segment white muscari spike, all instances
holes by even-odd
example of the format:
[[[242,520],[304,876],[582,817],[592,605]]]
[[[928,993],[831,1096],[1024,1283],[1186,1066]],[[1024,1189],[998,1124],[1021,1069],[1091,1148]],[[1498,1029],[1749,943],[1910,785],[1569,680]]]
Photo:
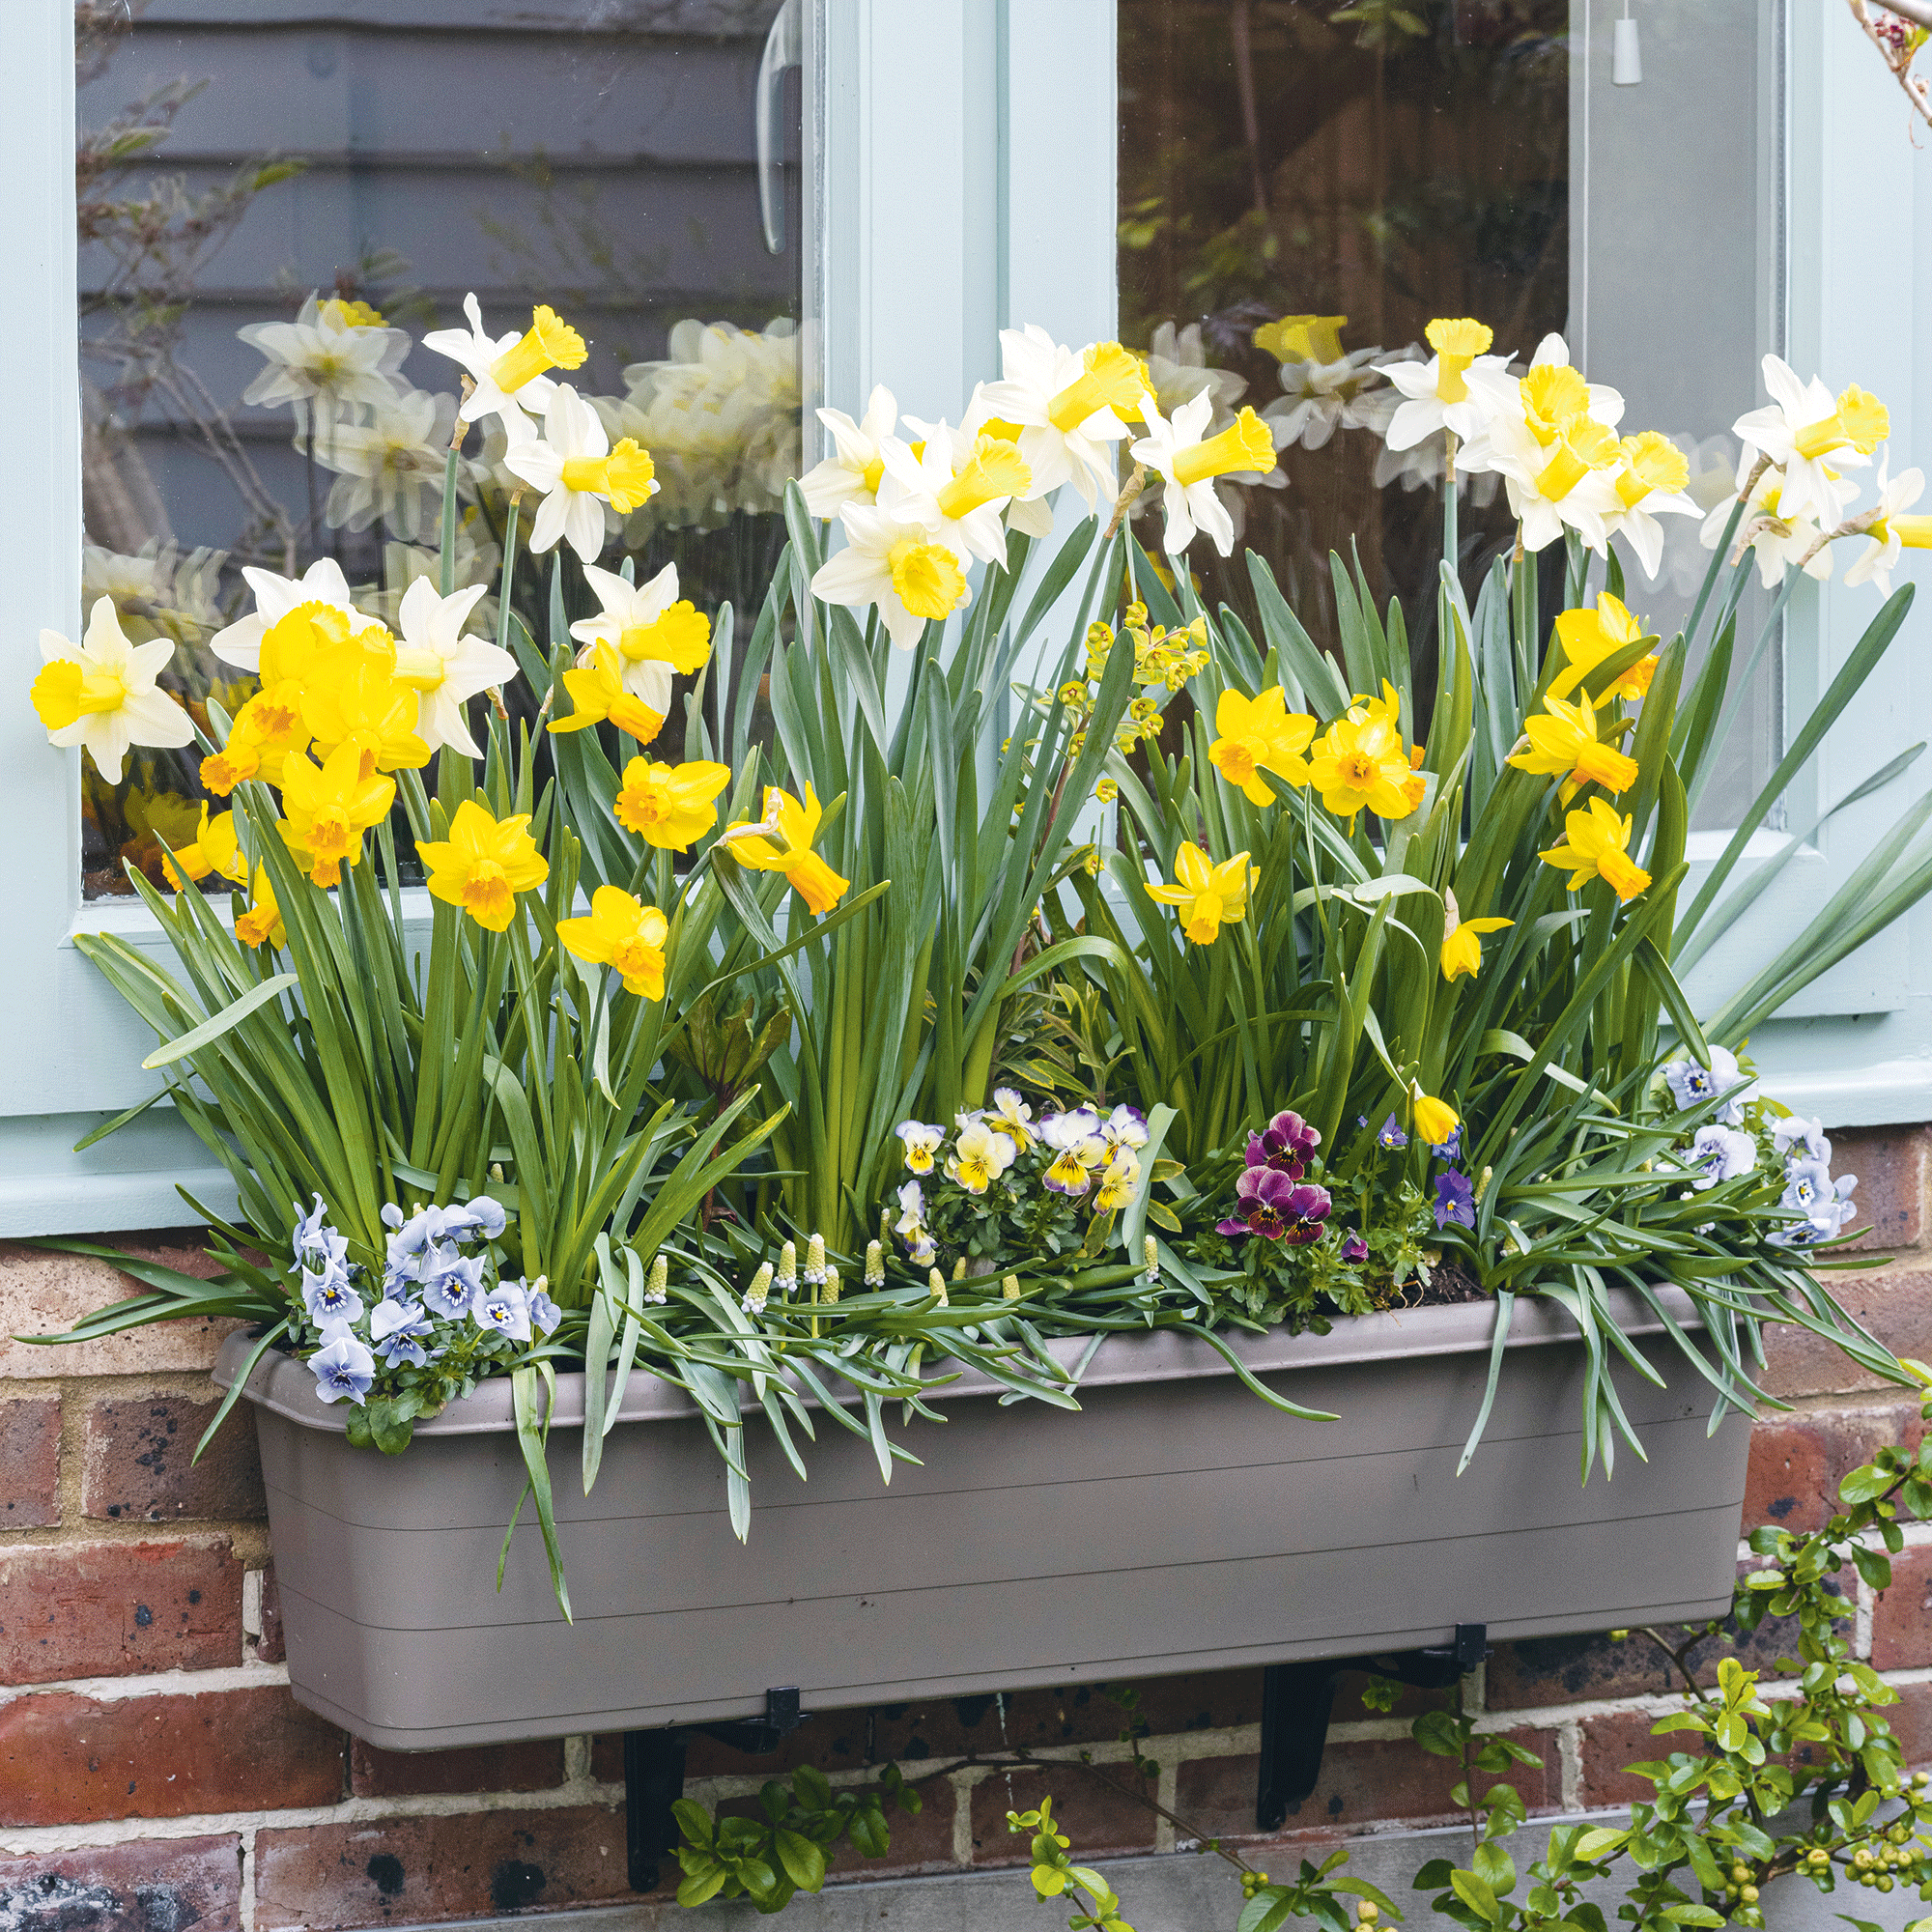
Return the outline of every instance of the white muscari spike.
[[[747,1312],[761,1315],[766,1305],[773,1281],[773,1268],[769,1263],[761,1264],[752,1279],[743,1298],[743,1306]]]
[[[929,1269],[929,1293],[939,1307],[951,1306],[946,1281],[936,1266]]]
[[[835,1304],[838,1301],[840,1290],[839,1276],[837,1270],[828,1268],[825,1273],[822,1291],[822,1301],[827,1304]]]
[[[661,1253],[653,1259],[644,1299],[648,1304],[663,1305],[668,1299],[668,1264],[666,1257]]]
[[[797,1252],[795,1242],[787,1240],[781,1245],[776,1277],[776,1285],[781,1295],[787,1295],[794,1292],[797,1284]]]
[[[815,1233],[810,1236],[807,1248],[806,1263],[803,1278],[807,1283],[815,1285],[822,1284],[827,1278],[825,1244],[821,1234]]]
[[[1145,1271],[1150,1282],[1159,1282],[1160,1272],[1157,1244],[1153,1236],[1146,1236],[1144,1242],[1144,1254]]]
[[[864,1284],[868,1287],[882,1287],[886,1279],[883,1245],[879,1239],[867,1243],[863,1276]]]

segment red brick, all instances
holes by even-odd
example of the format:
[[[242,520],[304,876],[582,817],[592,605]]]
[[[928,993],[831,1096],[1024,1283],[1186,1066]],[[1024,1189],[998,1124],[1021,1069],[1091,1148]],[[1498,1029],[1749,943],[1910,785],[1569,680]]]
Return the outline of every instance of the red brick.
[[[1835,1129],[1832,1132],[1833,1171],[1857,1175],[1860,1183],[1855,1196],[1858,1225],[1869,1225],[1871,1230],[1855,1244],[1861,1249],[1888,1251],[1918,1246],[1925,1240],[1925,1206],[1928,1181],[1932,1181],[1932,1125]]]
[[[1451,1804],[1450,1790],[1463,1776],[1460,1762],[1435,1756],[1407,1739],[1327,1744],[1316,1791],[1292,1808],[1279,1836],[1289,1838],[1358,1833],[1385,1820],[1452,1822],[1463,1815]],[[1251,1840],[1262,1837],[1254,1819],[1260,1758],[1254,1753],[1185,1761],[1179,1766],[1175,1810],[1200,1835]],[[1476,1776],[1477,1796],[1497,1782],[1512,1782],[1532,1811],[1550,1810],[1561,1803],[1561,1776],[1555,1732],[1533,1729],[1507,1732],[1512,1741],[1540,1755],[1541,1765],[1518,1765],[1504,1777]]]
[[[1759,1420],[1752,1433],[1743,1520],[1747,1530],[1764,1522],[1800,1533],[1816,1529],[1840,1509],[1837,1485],[1852,1469],[1870,1461],[1881,1448],[1897,1443],[1915,1452],[1924,1430],[1918,1403],[1908,1400],[1863,1407],[1836,1407],[1778,1414]]]
[[[1652,1734],[1651,1727],[1659,1719],[1650,1715],[1623,1713],[1592,1720],[1581,1728],[1581,1802],[1587,1809],[1654,1800],[1656,1787],[1642,1778],[1628,1775],[1623,1767],[1635,1762],[1662,1762],[1674,1753],[1701,1755],[1705,1741],[1699,1733],[1687,1731]]]
[[[319,1932],[429,1919],[492,1917],[527,1910],[632,1899],[627,1884],[624,1817],[621,1807],[584,1806],[543,1810],[508,1810],[261,1831],[255,1847],[257,1932]],[[679,1876],[674,1861],[666,1861],[658,1889],[668,1897]]]
[[[1919,1667],[1932,1662],[1932,1548],[1909,1548],[1890,1559],[1893,1578],[1889,1587],[1876,1596],[1873,1617],[1871,1663],[1880,1670]]]
[[[193,1932],[236,1932],[241,1923],[240,1841],[232,1835],[145,1841],[0,1860],[0,1925],[25,1932],[54,1932],[71,1926],[82,1932],[160,1932],[160,1928],[193,1928]]]
[[[1132,1794],[1143,1790],[1150,1801],[1156,1795],[1152,1780],[1141,1781],[1129,1764],[1109,1764],[1093,1768],[1065,1762],[993,1771],[971,1793],[971,1817],[975,1865],[985,1866],[1026,1863],[1030,1859],[1030,1833],[1009,1830],[1007,1812],[1036,1809],[1048,1795],[1059,1830],[1071,1839],[1072,1852],[1081,1860],[1152,1850],[1157,1814]]]
[[[1932,1361],[1932,1267],[1922,1259],[1908,1259],[1868,1270],[1834,1272],[1824,1278],[1834,1298],[1894,1354]],[[1768,1323],[1764,1329],[1767,1367],[1759,1384],[1774,1396],[1789,1397],[1883,1389],[1895,1394],[1898,1387],[1857,1367],[1836,1346],[1805,1330],[1787,1324]]]
[[[61,1433],[61,1403],[57,1395],[0,1402],[0,1530],[54,1525],[60,1521],[58,1492]]]
[[[267,1513],[252,1411],[246,1403],[238,1405],[199,1461],[194,1460],[196,1447],[219,1405],[178,1395],[158,1394],[133,1398],[102,1397],[88,1404],[83,1421],[82,1512],[88,1518],[156,1521],[263,1520]]]
[[[274,1566],[271,1560],[264,1569],[261,1612],[261,1634],[257,1641],[256,1654],[259,1661],[266,1662],[282,1662],[286,1657],[284,1629]]]
[[[65,1691],[23,1697],[0,1707],[0,1825],[34,1826],[336,1803],[343,1789],[344,1734],[300,1707],[280,1686],[254,1689],[95,1700]]]
[[[429,1793],[526,1792],[553,1788],[564,1780],[564,1748],[562,1739],[418,1752],[394,1752],[379,1749],[358,1739],[351,1739],[350,1788],[353,1795],[381,1797]]]
[[[1898,1685],[1898,1701],[1880,1710],[1877,1714],[1890,1728],[1897,1738],[1907,1766],[1915,1770],[1932,1767],[1932,1684]]]
[[[226,1666],[241,1662],[241,1590],[242,1572],[226,1537],[210,1536],[143,1543],[92,1542],[49,1548],[15,1548],[0,1551],[0,1683],[25,1684],[92,1676]]]
[[[828,1865],[828,1882],[860,1881],[953,1869],[953,1842],[956,1792],[949,1777],[937,1775],[917,1784],[922,1809],[911,1815],[887,1803],[886,1813],[892,1840],[886,1857],[875,1860],[864,1856],[848,1841],[839,1844]]]

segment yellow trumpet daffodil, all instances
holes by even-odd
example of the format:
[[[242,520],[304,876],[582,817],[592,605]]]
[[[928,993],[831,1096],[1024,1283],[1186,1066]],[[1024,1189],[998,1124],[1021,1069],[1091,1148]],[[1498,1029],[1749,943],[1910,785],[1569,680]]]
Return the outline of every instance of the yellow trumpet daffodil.
[[[643,745],[656,739],[665,722],[665,714],[625,689],[622,660],[611,644],[600,642],[589,647],[584,665],[563,672],[563,681],[574,708],[570,717],[551,721],[547,729],[554,733],[571,733],[607,721]]]
[[[1623,536],[1635,554],[1647,578],[1655,580],[1661,564],[1665,535],[1656,517],[1665,513],[1702,518],[1703,512],[1686,490],[1690,474],[1689,460],[1684,451],[1660,432],[1648,431],[1622,439],[1620,448],[1621,466],[1612,472],[1619,506],[1605,511],[1604,522],[1607,534]]]
[[[544,883],[550,869],[526,829],[530,815],[521,813],[499,820],[472,799],[462,802],[451,821],[448,840],[419,842],[416,853],[429,873],[428,888],[433,896],[463,909],[482,927],[501,933],[514,916],[516,896]]]
[[[1226,781],[1242,789],[1251,802],[1261,807],[1274,803],[1276,795],[1260,774],[1265,769],[1298,789],[1309,782],[1309,765],[1303,754],[1313,738],[1316,722],[1311,716],[1287,713],[1285,692],[1278,684],[1250,700],[1232,689],[1222,692],[1214,716],[1217,735],[1209,748],[1209,759]]]
[[[1149,884],[1146,889],[1154,899],[1180,909],[1181,929],[1190,943],[1205,946],[1213,944],[1223,923],[1236,923],[1245,917],[1249,885],[1249,853],[1244,851],[1216,866],[1204,851],[1191,842],[1182,842],[1176,853],[1176,883]]]
[[[421,768],[428,764],[431,747],[415,732],[420,709],[417,692],[394,674],[394,657],[362,647],[354,638],[341,649],[318,655],[301,695],[302,720],[319,754],[326,759],[343,743],[355,743],[363,758],[363,774]]]
[[[338,885],[343,862],[353,866],[360,861],[363,834],[385,817],[394,799],[395,781],[363,769],[363,749],[353,741],[344,741],[320,767],[305,753],[292,753],[285,758],[282,769],[283,805],[287,815],[282,827],[287,842],[306,857],[313,881],[324,889]]]
[[[1287,315],[1254,328],[1252,336],[1253,345],[1282,363],[1299,361],[1331,364],[1344,357],[1340,331],[1348,326],[1349,316]]]
[[[711,801],[731,781],[730,768],[721,763],[698,761],[670,765],[637,756],[627,763],[613,810],[620,824],[657,848],[683,851],[716,824],[717,812]]]
[[[1598,594],[1596,608],[1563,611],[1555,619],[1557,634],[1570,663],[1551,682],[1548,695],[1561,698],[1580,684],[1607,658],[1645,636],[1644,622],[1608,591]],[[1628,668],[1610,689],[1617,696],[1634,700],[1646,694],[1660,659],[1654,652]]]
[[[1506,369],[1508,357],[1489,355],[1493,333],[1488,326],[1468,318],[1439,318],[1430,321],[1425,332],[1428,345],[1437,353],[1426,362],[1384,363],[1383,372],[1405,399],[1390,419],[1385,439],[1389,451],[1406,451],[1447,429],[1466,443],[1481,430],[1482,417],[1467,376],[1471,369]]]
[[[256,600],[256,610],[216,633],[208,646],[217,659],[251,672],[259,672],[261,649],[268,631],[298,606],[315,602],[335,607],[357,626],[370,621],[355,610],[349,585],[339,564],[330,556],[314,561],[300,579],[284,578],[257,566],[244,567],[242,575]]]
[[[1446,1101],[1424,1093],[1418,1084],[1412,1082],[1410,1092],[1414,1138],[1433,1146],[1440,1146],[1447,1143],[1460,1124],[1460,1116]]]
[[[677,567],[671,562],[641,585],[633,585],[616,573],[586,564],[583,575],[601,602],[598,614],[572,624],[571,635],[585,646],[606,642],[617,652],[624,688],[648,710],[663,716],[669,714],[672,675],[697,671],[710,656],[711,621],[688,600],[680,600]]]
[[[1575,702],[1546,695],[1546,712],[1526,719],[1524,728],[1530,749],[1517,753],[1506,761],[1512,766],[1538,775],[1566,774],[1559,795],[1565,804],[1587,782],[1595,782],[1610,793],[1619,793],[1636,781],[1639,767],[1634,759],[1598,737],[1595,712],[1586,692],[1579,691]]]
[[[1453,890],[1444,893],[1445,916],[1444,934],[1440,949],[1440,966],[1445,981],[1453,982],[1461,974],[1475,977],[1482,966],[1480,935],[1510,927],[1515,922],[1501,917],[1463,921]]]
[[[1565,819],[1568,843],[1538,853],[1542,861],[1571,871],[1567,890],[1579,890],[1594,877],[1602,877],[1625,902],[1640,895],[1651,882],[1651,875],[1629,859],[1628,848],[1633,821],[1630,815],[1619,815],[1606,801],[1593,797],[1585,810],[1569,811]]]
[[[1094,343],[1077,352],[1056,341],[1037,324],[1001,331],[1002,380],[980,386],[974,414],[982,427],[993,417],[1017,428],[1017,450],[1029,472],[1029,495],[1036,498],[1070,480],[1092,512],[1102,490],[1111,497],[1116,487],[1110,443],[1122,440],[1127,422],[1138,414],[1147,378],[1139,358],[1117,343]]]
[[[831,910],[847,890],[850,882],[837,874],[812,848],[823,813],[810,784],[806,785],[804,804],[779,786],[767,787],[762,823],[736,822],[723,835],[739,863],[755,869],[783,871],[790,886],[817,916]]]
[[[236,937],[248,947],[258,949],[266,942],[273,950],[280,950],[286,945],[286,927],[275,898],[266,867],[258,866],[255,874],[253,895],[248,909],[235,920]]]
[[[1877,398],[1854,384],[1834,398],[1826,384],[1815,376],[1807,384],[1779,357],[1767,354],[1761,363],[1772,404],[1739,417],[1732,428],[1747,445],[1747,458],[1754,451],[1769,457],[1781,472],[1779,516],[1787,518],[1810,518],[1826,528],[1835,526],[1857,489],[1843,478],[1844,469],[1867,466],[1878,444],[1889,436],[1889,412]]]
[[[847,542],[813,574],[810,585],[814,597],[854,607],[875,605],[894,646],[908,652],[916,647],[928,622],[940,621],[970,599],[970,554],[954,548],[932,527],[900,515],[899,506],[867,505],[851,500],[838,510]]]
[[[864,416],[857,422],[843,412],[820,407],[815,412],[834,440],[834,453],[798,479],[810,514],[825,521],[833,520],[845,502],[856,501],[866,505],[875,501],[885,469],[883,444],[895,429],[898,414],[895,395],[881,384],[873,387]]]
[[[191,742],[195,725],[179,702],[156,686],[156,678],[172,660],[175,644],[165,637],[135,645],[124,635],[113,600],[104,595],[94,604],[83,640],[77,645],[50,629],[40,633],[43,666],[31,685],[30,697],[52,745],[63,749],[81,745],[108,783],[119,783],[127,752],[132,747],[176,748]]]
[[[1216,476],[1247,472],[1271,473],[1278,460],[1271,429],[1251,407],[1242,407],[1234,423],[1211,437],[1207,432],[1214,411],[1214,394],[1205,390],[1164,418],[1151,396],[1144,400],[1141,412],[1149,433],[1130,446],[1134,460],[1163,477],[1164,548],[1172,556],[1183,553],[1199,531],[1210,535],[1223,557],[1231,554],[1234,541],[1233,514],[1215,492]]]
[[[668,923],[664,914],[615,886],[600,886],[592,897],[590,915],[557,922],[557,941],[573,955],[587,962],[613,967],[627,991],[654,1002],[664,998]]]
[[[1352,714],[1335,722],[1315,745],[1309,775],[1326,810],[1338,816],[1351,818],[1365,807],[1387,820],[1406,816],[1415,809],[1409,790],[1413,771],[1399,731],[1384,710],[1377,709],[1358,720]]]
[[[414,732],[432,751],[445,744],[472,758],[483,755],[469,730],[465,705],[485,690],[499,689],[517,675],[517,662],[506,650],[463,628],[488,587],[478,583],[442,598],[430,578],[418,578],[404,593],[397,615],[401,636],[395,658],[396,678],[417,695],[419,707]]]
[[[544,412],[556,386],[545,372],[552,368],[574,370],[585,361],[588,349],[582,336],[545,304],[533,307],[531,328],[493,337],[484,330],[477,296],[470,292],[463,304],[470,328],[431,331],[422,337],[423,347],[460,362],[475,384],[460,412],[463,421],[475,421],[490,413],[497,415],[511,443],[534,438],[535,428],[526,411]]]
[[[381,656],[386,642],[389,659],[393,663],[393,641],[384,628],[354,610],[324,599],[312,599],[289,607],[265,627],[257,641],[255,668],[265,691],[291,682],[303,687],[319,660],[346,652],[353,639]]]
[[[162,868],[169,884],[179,890],[184,889],[184,879],[197,882],[213,872],[239,885],[246,885],[248,870],[232,811],[227,811],[211,818],[206,802],[201,806],[198,829],[193,842],[179,847],[172,856],[163,855]]]

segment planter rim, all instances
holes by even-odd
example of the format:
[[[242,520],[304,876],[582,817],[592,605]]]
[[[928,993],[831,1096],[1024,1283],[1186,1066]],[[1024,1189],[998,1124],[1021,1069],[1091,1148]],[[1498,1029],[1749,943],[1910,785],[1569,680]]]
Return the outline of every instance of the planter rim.
[[[1249,1372],[1256,1375],[1490,1350],[1497,1305],[1484,1301],[1336,1319],[1328,1334],[1229,1335],[1222,1338]],[[1079,1379],[1081,1389],[1228,1377],[1236,1373],[1220,1353],[1201,1339],[1170,1330],[1106,1336]],[[242,1392],[248,1400],[299,1426],[325,1433],[347,1434],[347,1409],[321,1401],[306,1365],[272,1348],[257,1364]],[[416,1435],[458,1435],[515,1432],[511,1380],[497,1376],[435,1417],[415,1423]],[[615,1420],[665,1423],[699,1416],[703,1411],[685,1392],[639,1364],[629,1381]],[[1547,1297],[1523,1294],[1516,1299],[1506,1348],[1513,1350],[1574,1342],[1581,1331],[1564,1308]],[[1665,1334],[1670,1323],[1637,1292],[1620,1288],[1609,1291],[1607,1312],[1626,1335]],[[964,1369],[953,1382],[926,1392],[923,1400],[941,1403],[1003,1395],[1006,1386],[977,1370]],[[559,1373],[553,1427],[582,1426],[584,1414],[584,1373]],[[256,1342],[239,1330],[223,1342],[212,1378],[223,1389],[233,1386]],[[1685,1329],[1702,1328],[1694,1302],[1682,1289],[1663,1285],[1653,1291],[1669,1317]],[[1069,1337],[1047,1345],[1071,1375],[1092,1338]]]

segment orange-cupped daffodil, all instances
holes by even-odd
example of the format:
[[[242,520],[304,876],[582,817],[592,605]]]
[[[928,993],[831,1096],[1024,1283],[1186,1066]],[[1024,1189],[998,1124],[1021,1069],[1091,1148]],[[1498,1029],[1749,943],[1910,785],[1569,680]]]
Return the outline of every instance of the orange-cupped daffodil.
[[[301,713],[299,684],[288,679],[248,698],[234,717],[225,748],[202,760],[200,774],[204,788],[218,796],[228,796],[237,784],[255,778],[279,786],[285,756],[305,750],[310,740]]]
[[[253,895],[248,909],[235,919],[235,931],[238,939],[252,948],[260,948],[265,942],[273,950],[280,950],[286,945],[286,927],[265,866],[258,866],[255,874]]]
[[[1501,917],[1463,921],[1453,890],[1444,892],[1445,912],[1444,934],[1440,949],[1440,966],[1445,980],[1452,982],[1461,975],[1474,977],[1479,973],[1481,962],[1480,935],[1510,927],[1515,922]]]
[[[1584,810],[1570,811],[1566,816],[1567,843],[1538,853],[1542,861],[1571,871],[1566,888],[1578,891],[1594,877],[1602,877],[1624,902],[1636,897],[1651,884],[1651,875],[1631,859],[1627,850],[1634,821],[1630,815],[1619,815],[1606,801],[1593,797]]]
[[[163,854],[162,870],[169,884],[180,891],[185,879],[197,882],[213,872],[237,884],[245,885],[248,874],[246,857],[242,851],[233,812],[224,812],[212,818],[207,805],[203,802],[194,841],[179,847],[172,856]]]
[[[719,762],[696,761],[671,765],[639,757],[629,760],[612,809],[620,824],[656,848],[683,851],[716,824],[717,812],[712,801],[731,781],[730,768]]]
[[[653,1002],[664,998],[668,923],[663,912],[614,886],[604,885],[593,894],[590,915],[557,922],[557,941],[576,957],[594,964],[609,965],[617,972],[626,990]]]
[[[1222,693],[1215,712],[1216,736],[1209,748],[1209,759],[1226,781],[1240,788],[1254,805],[1264,807],[1275,802],[1276,795],[1262,776],[1264,769],[1298,789],[1309,782],[1309,765],[1303,754],[1314,735],[1316,721],[1310,716],[1287,713],[1285,691],[1278,684],[1251,699],[1231,689]]]
[[[1594,708],[1584,691],[1573,702],[1546,695],[1546,712],[1526,719],[1524,728],[1529,747],[1509,756],[1511,766],[1538,775],[1566,775],[1559,793],[1565,805],[1584,783],[1594,782],[1614,795],[1636,781],[1638,762],[1598,736]]]
[[[1599,593],[1596,607],[1559,612],[1554,626],[1570,663],[1548,686],[1548,696],[1564,697],[1611,656],[1645,636],[1643,620],[1630,611],[1618,598],[1605,591]],[[1658,654],[1652,653],[1625,669],[1611,689],[1619,697],[1634,700],[1646,694],[1658,664]]]
[[[419,842],[416,853],[429,873],[428,888],[433,896],[463,909],[484,928],[499,932],[509,927],[518,895],[543,884],[550,868],[527,831],[529,814],[517,814],[499,820],[472,799],[462,802],[450,823],[448,840]]]
[[[763,821],[755,826],[747,822],[733,823],[723,836],[738,862],[754,869],[783,871],[791,887],[816,915],[823,915],[837,903],[850,886],[812,848],[823,811],[809,781],[803,803],[778,786],[766,788]]]
[[[287,843],[308,859],[311,879],[325,889],[338,884],[343,861],[353,866],[359,861],[363,834],[385,817],[394,799],[395,781],[363,769],[363,750],[353,741],[344,741],[320,767],[305,753],[287,755],[282,768],[283,804],[287,815],[282,827]]]
[[[1352,818],[1365,807],[1387,820],[1407,815],[1416,808],[1410,790],[1412,768],[1398,728],[1382,707],[1370,701],[1361,720],[1351,714],[1333,723],[1315,745],[1309,773],[1326,810],[1337,816]]]
[[[1180,909],[1180,923],[1187,940],[1196,945],[1212,945],[1224,923],[1236,923],[1245,917],[1249,885],[1249,853],[1244,851],[1215,866],[1202,849],[1191,842],[1181,842],[1175,857],[1176,883],[1149,884],[1146,890],[1152,898]]]
[[[655,740],[663,726],[666,715],[625,688],[623,664],[618,651],[606,641],[589,646],[582,666],[565,671],[562,678],[574,708],[571,716],[551,721],[548,729],[554,733],[570,733],[606,722],[645,745]]]

